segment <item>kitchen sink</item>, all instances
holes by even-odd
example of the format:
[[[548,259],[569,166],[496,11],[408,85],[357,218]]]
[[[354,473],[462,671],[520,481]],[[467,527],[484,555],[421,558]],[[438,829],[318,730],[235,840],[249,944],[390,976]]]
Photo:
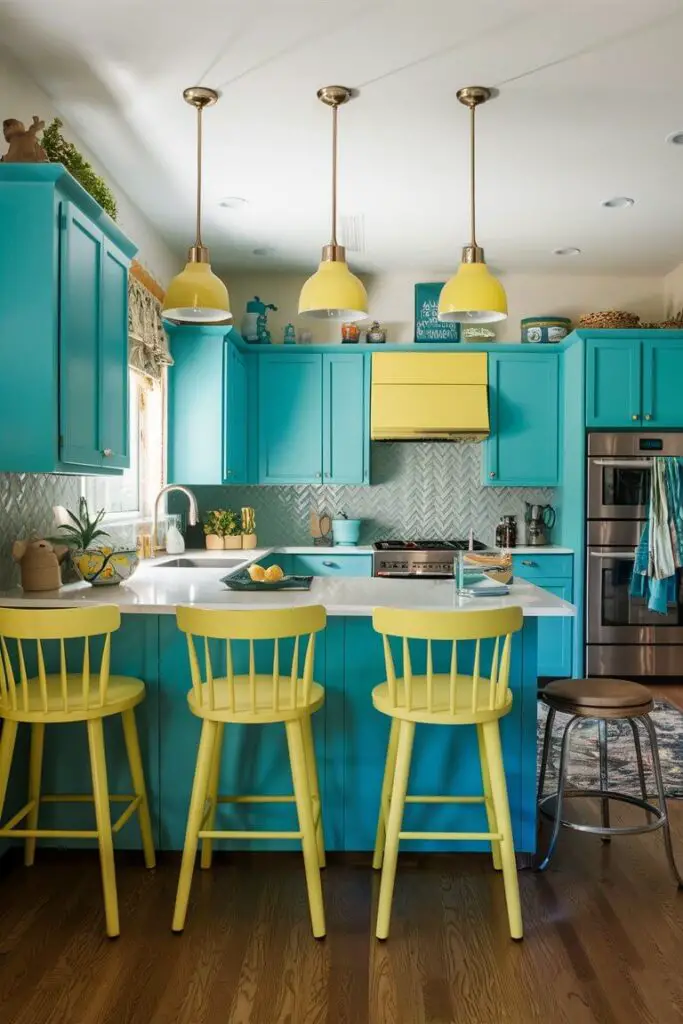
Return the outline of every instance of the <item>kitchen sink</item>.
[[[156,563],[155,568],[181,568],[204,569],[232,569],[244,563],[245,558],[216,558],[196,559],[183,557],[179,557]]]

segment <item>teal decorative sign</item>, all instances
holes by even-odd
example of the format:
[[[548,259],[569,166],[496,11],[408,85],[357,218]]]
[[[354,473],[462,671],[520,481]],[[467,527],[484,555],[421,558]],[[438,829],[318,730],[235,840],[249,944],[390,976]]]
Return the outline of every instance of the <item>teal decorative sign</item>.
[[[443,287],[443,283],[421,283],[415,285],[415,343],[424,343],[457,343],[460,339],[460,324],[456,322],[441,322],[438,318],[438,305],[440,293]]]

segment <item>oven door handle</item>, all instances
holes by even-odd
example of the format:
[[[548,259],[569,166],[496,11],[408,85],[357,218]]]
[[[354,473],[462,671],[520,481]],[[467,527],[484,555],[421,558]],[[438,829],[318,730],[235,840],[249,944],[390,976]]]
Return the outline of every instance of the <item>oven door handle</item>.
[[[601,458],[594,458],[590,460],[592,465],[607,468],[638,469],[651,469],[653,465],[653,459],[649,458],[637,459]]]
[[[590,557],[598,559],[610,559],[633,560],[635,559],[636,551],[589,551]]]

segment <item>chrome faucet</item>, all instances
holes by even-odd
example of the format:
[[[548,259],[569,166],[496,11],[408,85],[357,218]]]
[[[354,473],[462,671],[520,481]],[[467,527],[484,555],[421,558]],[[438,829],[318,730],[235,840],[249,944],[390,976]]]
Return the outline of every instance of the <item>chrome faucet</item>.
[[[168,484],[159,491],[155,500],[154,506],[152,540],[152,554],[154,555],[157,549],[158,541],[158,515],[159,503],[162,497],[172,491],[178,491],[184,493],[188,499],[189,505],[188,521],[189,525],[197,525],[199,514],[197,500],[195,494],[188,488],[182,485],[174,484]]]

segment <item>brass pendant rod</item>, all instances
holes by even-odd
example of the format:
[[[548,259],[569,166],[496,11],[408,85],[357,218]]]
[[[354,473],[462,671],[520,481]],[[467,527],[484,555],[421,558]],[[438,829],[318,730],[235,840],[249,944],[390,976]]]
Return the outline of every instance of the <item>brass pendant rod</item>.
[[[196,242],[195,244],[198,249],[202,247],[201,230],[202,198],[202,148],[203,105],[197,105],[197,191],[196,214]]]
[[[475,118],[476,105],[474,103],[470,108],[471,119],[470,120],[470,144],[471,148],[470,161],[470,200],[471,208],[470,212],[471,226],[471,246],[477,247],[476,236],[475,199]]]
[[[336,247],[337,243],[336,229],[337,225],[337,173],[338,151],[338,107],[336,104],[333,108],[332,158],[332,220],[331,245]]]

